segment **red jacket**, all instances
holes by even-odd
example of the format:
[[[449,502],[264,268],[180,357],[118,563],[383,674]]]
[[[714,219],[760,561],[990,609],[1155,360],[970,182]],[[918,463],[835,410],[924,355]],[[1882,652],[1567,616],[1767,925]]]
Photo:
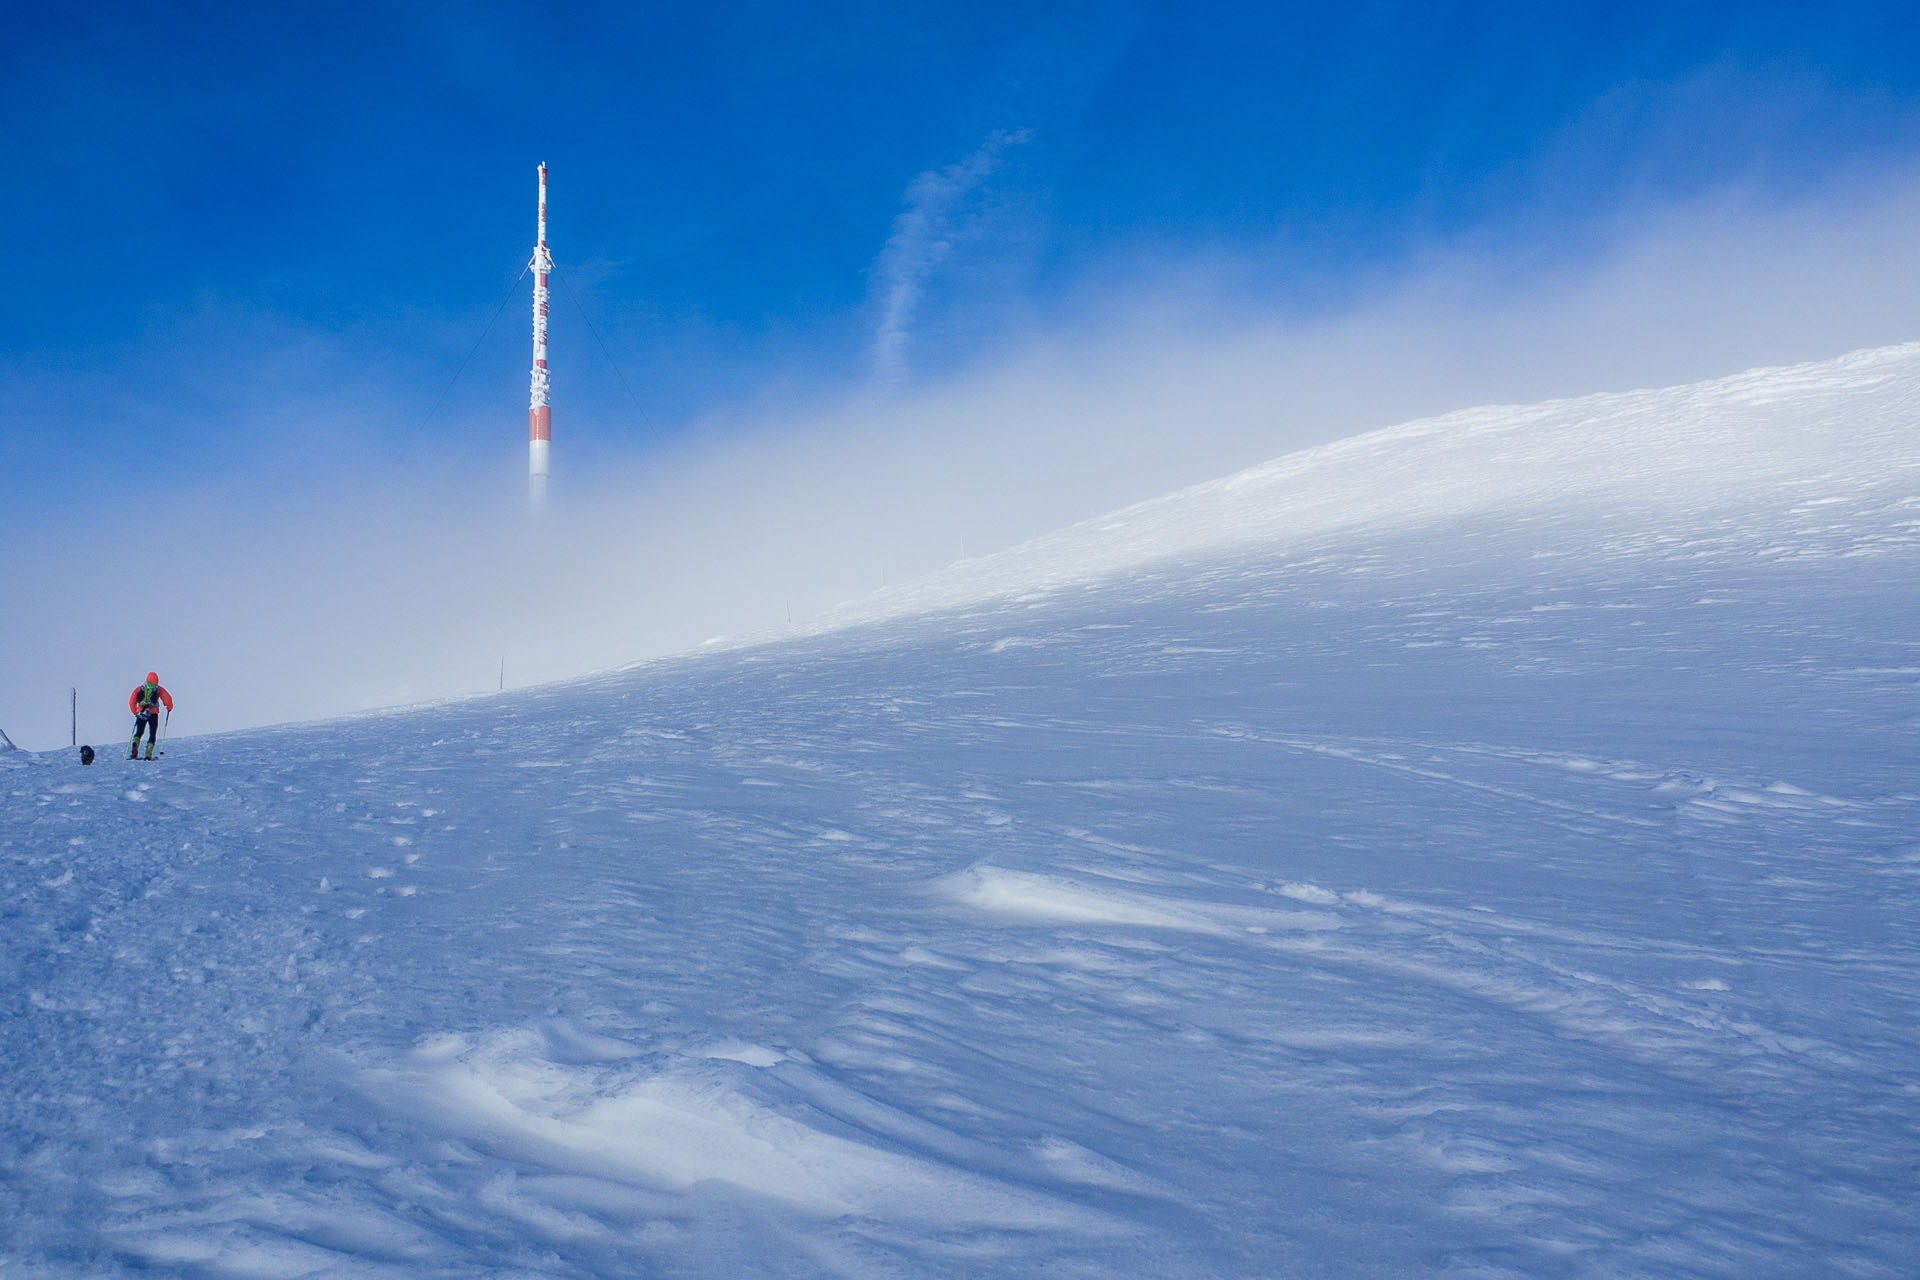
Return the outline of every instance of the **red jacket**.
[[[141,682],[132,692],[129,697],[129,710],[137,716],[142,709],[140,705],[140,698],[145,688],[145,682]],[[156,685],[154,697],[156,702],[163,704],[168,712],[172,711],[174,704],[169,692],[162,686]]]

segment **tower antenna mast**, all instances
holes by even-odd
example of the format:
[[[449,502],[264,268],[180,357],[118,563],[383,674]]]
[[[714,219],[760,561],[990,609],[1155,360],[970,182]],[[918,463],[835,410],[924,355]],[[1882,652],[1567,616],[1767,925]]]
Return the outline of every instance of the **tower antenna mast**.
[[[531,374],[529,443],[529,490],[531,507],[537,513],[546,505],[550,444],[549,376],[547,361],[547,325],[549,306],[548,276],[553,266],[546,237],[547,167],[542,163],[538,166],[539,186],[537,243],[531,263],[535,278],[533,297],[533,358]]]

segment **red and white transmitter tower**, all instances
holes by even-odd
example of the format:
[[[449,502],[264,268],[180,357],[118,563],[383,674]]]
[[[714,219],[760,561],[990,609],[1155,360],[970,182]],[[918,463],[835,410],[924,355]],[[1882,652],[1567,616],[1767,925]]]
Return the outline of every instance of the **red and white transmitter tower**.
[[[542,162],[538,167],[539,183],[537,243],[531,263],[535,276],[533,296],[533,352],[530,397],[529,460],[530,498],[532,509],[537,512],[545,507],[549,468],[550,438],[549,376],[547,360],[547,325],[549,306],[548,276],[553,266],[546,238],[547,168]]]

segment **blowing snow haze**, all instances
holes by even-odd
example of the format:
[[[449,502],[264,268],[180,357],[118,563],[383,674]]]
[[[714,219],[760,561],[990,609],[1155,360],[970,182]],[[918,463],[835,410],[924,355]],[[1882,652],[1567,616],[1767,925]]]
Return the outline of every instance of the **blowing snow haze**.
[[[538,526],[526,520],[522,428],[498,428],[495,460],[449,459],[413,440],[394,455],[344,425],[337,455],[302,459],[272,484],[204,476],[72,497],[68,524],[9,566],[5,729],[24,745],[47,747],[66,739],[68,686],[81,688],[84,737],[114,736],[128,678],[156,665],[187,700],[179,718],[186,733],[310,718],[493,689],[502,673],[514,687],[682,651],[713,638],[776,634],[871,592],[1302,446],[1478,403],[1649,385],[1904,336],[1920,327],[1920,244],[1899,230],[1920,221],[1916,188],[1902,181],[1848,188],[1848,199],[1770,210],[1724,201],[1665,211],[1597,261],[1517,284],[1494,257],[1464,252],[1392,281],[1340,313],[1293,319],[1253,314],[1212,275],[1142,281],[1093,320],[1032,332],[1023,352],[916,386],[795,394],[779,409],[749,404],[631,458],[601,454],[590,409],[560,415],[553,504]],[[331,403],[309,411],[351,421]]]

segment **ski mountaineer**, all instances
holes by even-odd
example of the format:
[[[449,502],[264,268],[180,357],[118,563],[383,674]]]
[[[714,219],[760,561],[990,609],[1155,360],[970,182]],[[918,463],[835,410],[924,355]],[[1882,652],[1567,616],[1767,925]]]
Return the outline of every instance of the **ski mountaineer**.
[[[129,698],[129,709],[136,715],[128,758],[133,759],[138,756],[140,739],[144,731],[147,736],[146,760],[153,759],[161,705],[170,714],[174,704],[170,694],[159,682],[157,673],[149,671],[144,683],[134,688]]]

